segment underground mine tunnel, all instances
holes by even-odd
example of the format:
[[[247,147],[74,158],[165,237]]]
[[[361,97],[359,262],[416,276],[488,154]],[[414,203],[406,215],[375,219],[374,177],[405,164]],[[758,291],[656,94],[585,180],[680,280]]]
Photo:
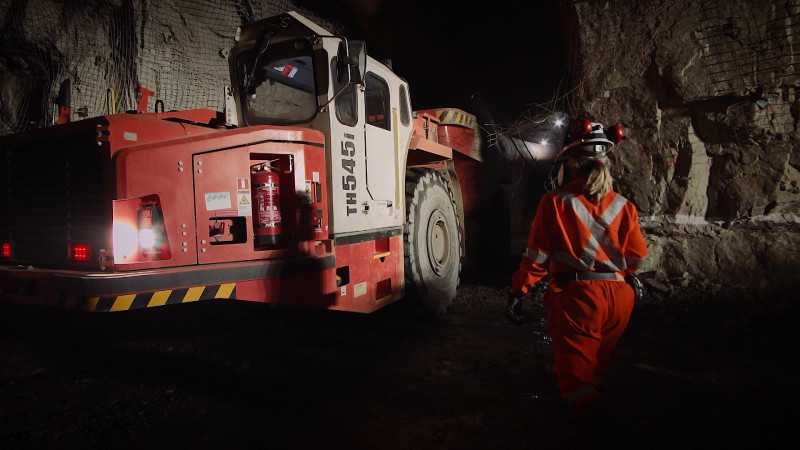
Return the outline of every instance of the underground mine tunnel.
[[[681,0],[434,2],[404,0],[172,0],[0,1],[0,153],[0,448],[127,448],[568,449],[595,448],[796,449],[796,366],[800,241],[800,80],[794,34],[800,31],[800,0]]]

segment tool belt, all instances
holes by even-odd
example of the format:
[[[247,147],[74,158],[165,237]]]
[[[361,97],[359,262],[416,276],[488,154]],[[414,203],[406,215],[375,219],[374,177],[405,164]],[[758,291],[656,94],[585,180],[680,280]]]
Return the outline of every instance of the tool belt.
[[[561,284],[564,284],[581,280],[618,280],[619,278],[615,272],[598,272],[588,271],[586,272],[564,272],[555,276],[556,281]]]

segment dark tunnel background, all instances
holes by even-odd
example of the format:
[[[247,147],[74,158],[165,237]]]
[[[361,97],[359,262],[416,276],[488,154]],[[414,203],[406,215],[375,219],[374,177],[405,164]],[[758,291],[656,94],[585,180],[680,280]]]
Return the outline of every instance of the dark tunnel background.
[[[798,387],[794,378],[800,261],[800,88],[794,39],[800,28],[798,0],[728,0],[500,1],[477,4],[456,1],[386,0],[292,0],[203,2],[130,0],[44,1],[9,0],[0,4],[0,135],[50,124],[53,100],[63,79],[73,79],[73,99],[88,108],[88,117],[103,114],[107,86],[117,90],[117,112],[134,107],[136,85],[153,86],[170,109],[222,108],[219,92],[228,78],[226,60],[236,25],[294,9],[335,32],[365,41],[372,57],[392,60],[394,72],[409,81],[413,109],[458,107],[475,115],[484,131],[485,201],[471,220],[496,229],[475,248],[482,258],[464,270],[457,297],[447,314],[434,320],[420,316],[401,300],[369,315],[218,300],[107,314],[0,303],[0,448],[384,448],[388,449],[579,448],[571,416],[558,393],[541,289],[525,297],[526,324],[517,328],[503,316],[511,276],[524,250],[526,236],[563,133],[551,119],[583,116],[607,125],[621,122],[629,136],[611,155],[617,190],[636,205],[651,255],[641,273],[650,296],[636,307],[610,372],[608,395],[632,448],[794,449]]]

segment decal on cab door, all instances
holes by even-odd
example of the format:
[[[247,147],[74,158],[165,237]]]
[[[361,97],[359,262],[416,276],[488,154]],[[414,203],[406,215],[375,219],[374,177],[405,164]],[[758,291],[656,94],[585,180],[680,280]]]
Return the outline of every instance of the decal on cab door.
[[[342,175],[342,189],[345,191],[351,191],[346,193],[346,208],[347,216],[357,213],[357,177],[355,171],[356,162],[354,158],[356,150],[354,141],[355,136],[346,132],[344,135],[345,139],[341,143],[341,166],[349,175]]]

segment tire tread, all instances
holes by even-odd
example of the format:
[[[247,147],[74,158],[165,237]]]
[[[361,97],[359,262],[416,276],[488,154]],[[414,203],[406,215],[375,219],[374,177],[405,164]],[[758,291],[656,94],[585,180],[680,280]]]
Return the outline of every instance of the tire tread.
[[[424,201],[424,193],[427,187],[435,183],[441,184],[447,192],[452,206],[455,219],[454,227],[457,235],[458,243],[458,249],[456,277],[456,287],[460,284],[461,256],[461,243],[463,238],[459,228],[460,222],[457,212],[457,207],[452,189],[444,176],[438,171],[431,169],[411,168],[406,171],[406,193],[405,197],[406,207],[406,222],[404,227],[405,287],[406,296],[416,299],[422,310],[433,315],[443,315],[451,305],[457,293],[453,292],[452,296],[444,301],[440,300],[435,304],[430,304],[432,300],[424,298],[417,285],[417,281],[423,275],[418,272],[417,256],[413,250],[415,244],[413,230],[418,218],[414,214],[421,201]]]

